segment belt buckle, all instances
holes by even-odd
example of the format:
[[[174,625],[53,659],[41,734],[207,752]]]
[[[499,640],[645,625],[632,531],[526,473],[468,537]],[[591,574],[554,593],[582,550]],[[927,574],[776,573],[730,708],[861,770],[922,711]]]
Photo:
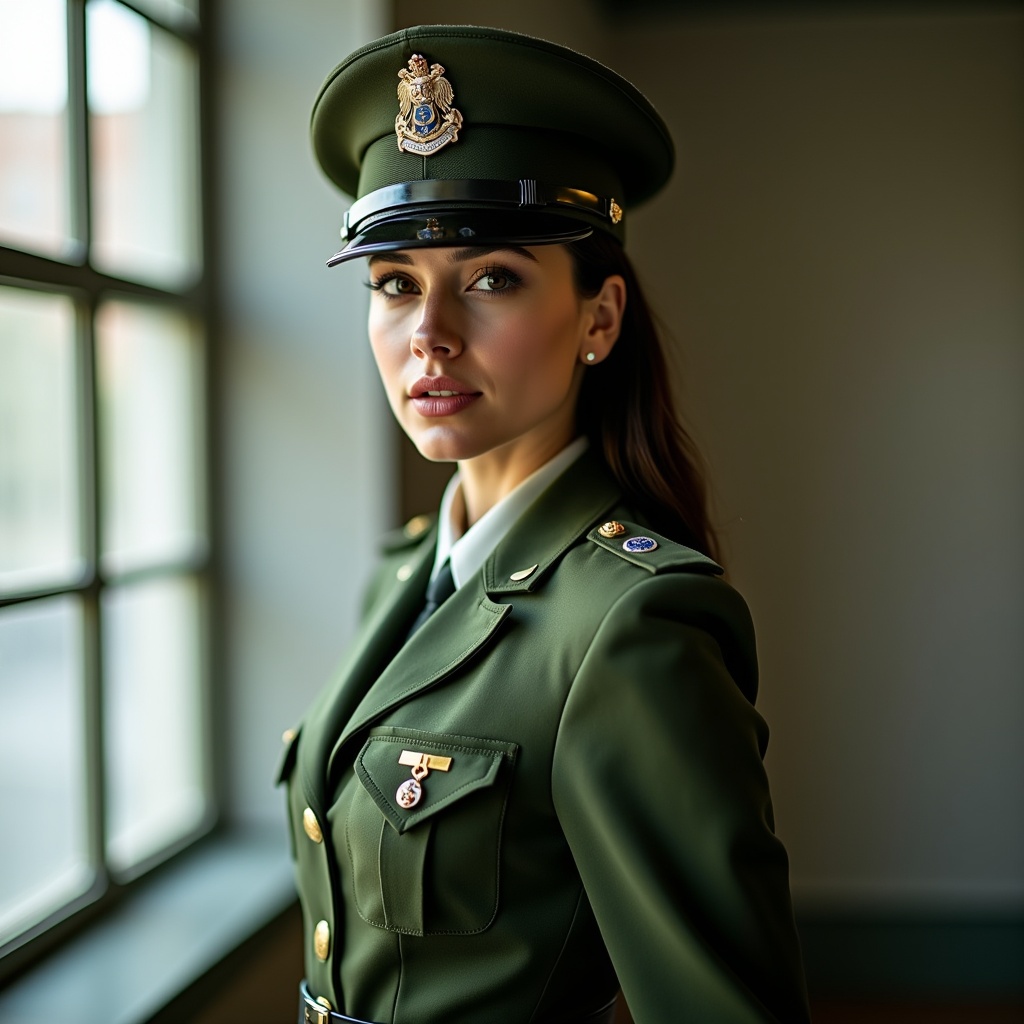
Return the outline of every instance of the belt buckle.
[[[305,1024],[329,1024],[329,1009],[306,1000],[304,1006],[304,1018]]]

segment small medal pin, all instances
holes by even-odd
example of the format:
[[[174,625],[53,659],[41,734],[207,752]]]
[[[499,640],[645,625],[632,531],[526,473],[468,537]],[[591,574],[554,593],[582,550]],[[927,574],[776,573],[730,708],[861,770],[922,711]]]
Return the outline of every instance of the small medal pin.
[[[450,768],[453,758],[446,756],[433,755],[403,749],[399,759],[399,764],[412,767],[411,778],[402,783],[396,792],[396,801],[403,809],[410,809],[418,804],[422,798],[424,792],[422,783],[431,770],[447,772]]]

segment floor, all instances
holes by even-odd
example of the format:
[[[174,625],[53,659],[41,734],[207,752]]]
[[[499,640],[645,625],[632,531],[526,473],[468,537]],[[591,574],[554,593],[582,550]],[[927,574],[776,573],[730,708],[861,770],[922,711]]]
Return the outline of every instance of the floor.
[[[839,1003],[817,1002],[813,1005],[812,1017],[814,1024],[895,1024],[1024,1024],[1024,1003],[996,1005],[961,1005],[870,1003]]]
[[[812,1004],[812,1024],[1024,1024],[1024,1002],[1013,1004],[952,1005],[866,1002],[828,1002],[818,1001]],[[631,1018],[620,1001],[615,1024],[631,1024]]]

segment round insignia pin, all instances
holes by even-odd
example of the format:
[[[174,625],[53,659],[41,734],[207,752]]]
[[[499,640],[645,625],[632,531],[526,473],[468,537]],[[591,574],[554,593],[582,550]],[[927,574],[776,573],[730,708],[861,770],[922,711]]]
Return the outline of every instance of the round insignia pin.
[[[599,535],[605,538],[613,538],[626,532],[626,527],[618,521],[609,521],[600,526],[597,531]]]
[[[408,779],[400,785],[396,793],[396,801],[402,808],[409,809],[418,804],[422,797],[422,785],[415,779]]]
[[[644,536],[638,536],[627,539],[622,546],[625,551],[633,553],[644,553],[652,551],[658,547],[658,543],[652,538]]]

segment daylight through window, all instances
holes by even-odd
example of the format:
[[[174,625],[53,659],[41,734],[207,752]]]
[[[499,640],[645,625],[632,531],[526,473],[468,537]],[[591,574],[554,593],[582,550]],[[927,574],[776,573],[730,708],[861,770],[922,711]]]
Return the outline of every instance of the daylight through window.
[[[200,0],[0,0],[0,836],[0,952],[8,953],[201,835],[213,820],[207,689],[209,580],[206,387],[207,353],[201,182],[199,69],[203,43]]]

